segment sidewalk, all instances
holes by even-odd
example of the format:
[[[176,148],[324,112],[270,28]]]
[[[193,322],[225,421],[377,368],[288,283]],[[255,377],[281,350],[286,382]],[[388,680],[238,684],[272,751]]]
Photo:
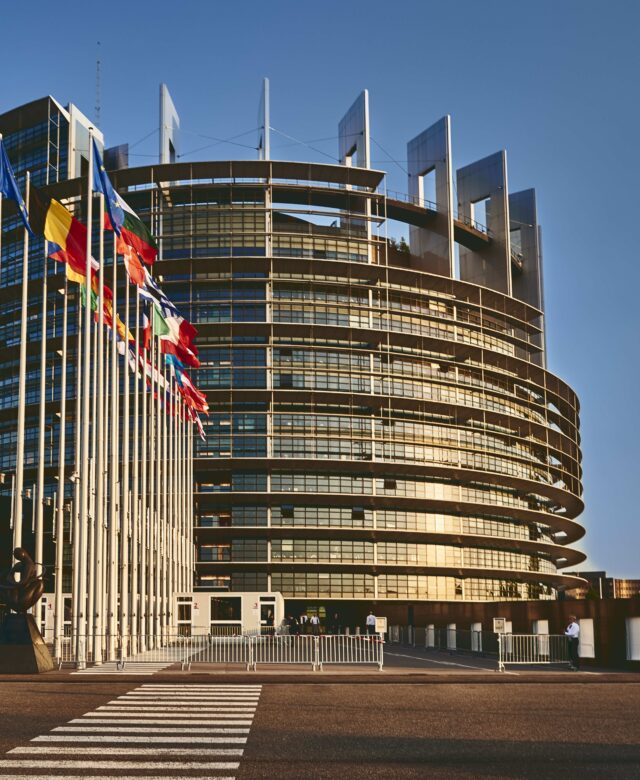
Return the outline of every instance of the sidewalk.
[[[150,682],[175,683],[223,682],[227,683],[320,684],[434,684],[467,683],[471,684],[550,683],[602,684],[627,682],[640,684],[640,673],[589,668],[576,672],[557,667],[510,667],[503,673],[495,672],[495,665],[482,667],[465,664],[465,658],[449,660],[447,654],[439,654],[445,657],[433,659],[439,664],[395,666],[386,663],[382,672],[371,666],[325,666],[324,671],[313,671],[307,666],[280,665],[276,666],[259,666],[257,671],[248,672],[237,665],[218,665],[194,664],[190,671],[181,671],[178,664],[152,674],[141,674],[134,663],[127,666],[123,672],[108,674],[96,670],[96,675],[88,671],[78,675],[72,667],[40,675],[0,675],[0,683],[17,682],[101,684]]]

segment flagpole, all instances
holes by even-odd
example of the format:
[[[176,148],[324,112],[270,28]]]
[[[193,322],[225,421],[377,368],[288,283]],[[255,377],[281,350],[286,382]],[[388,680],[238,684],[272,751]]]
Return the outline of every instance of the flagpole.
[[[110,386],[111,388],[109,343],[108,330],[104,333],[106,338],[103,357],[104,365],[104,410],[102,452],[103,472],[103,490],[102,513],[103,518],[102,547],[103,564],[101,581],[102,597],[102,635],[103,659],[108,659],[109,645],[108,647],[109,623],[110,541],[109,535],[110,501],[110,481],[111,467],[110,458],[111,428],[112,422],[110,418]]]
[[[152,598],[152,605],[153,628],[154,646],[157,646],[159,633],[158,556],[158,509],[157,505],[158,489],[157,485],[158,449],[159,443],[158,428],[157,401],[160,391],[156,366],[156,337],[152,334],[151,345],[152,379],[150,401],[151,410],[150,417],[151,434],[150,439],[150,482],[149,495],[151,532],[150,536],[149,569],[149,593]]]
[[[182,550],[181,545],[182,532],[180,510],[180,460],[181,456],[180,435],[180,400],[175,379],[174,380],[174,386],[175,390],[174,399],[174,439],[175,443],[174,454],[174,513],[176,529],[176,572],[175,593],[183,592],[182,586],[181,555]]]
[[[76,645],[79,631],[79,555],[80,489],[81,425],[81,403],[82,369],[83,362],[82,351],[83,330],[82,325],[82,311],[80,290],[78,286],[76,297],[77,336],[76,353],[76,396],[74,426],[74,467],[73,482],[74,486],[73,509],[73,518],[71,538],[72,546],[72,556],[73,640]]]
[[[105,452],[104,448],[105,436],[105,420],[104,331],[104,307],[105,303],[104,280],[104,196],[99,194],[99,244],[98,315],[96,375],[96,395],[97,404],[96,427],[96,473],[97,481],[95,493],[94,546],[95,574],[92,574],[95,599],[93,630],[94,640],[94,662],[97,664],[102,662],[104,623],[104,590],[102,586],[104,562],[103,550],[104,544]]]
[[[87,201],[86,222],[87,230],[85,282],[86,286],[85,307],[84,356],[84,366],[82,392],[82,413],[80,495],[80,537],[79,541],[80,553],[79,602],[78,668],[83,669],[86,665],[84,639],[86,635],[87,619],[86,615],[88,534],[90,489],[89,476],[90,389],[91,341],[91,274],[93,174],[93,128],[89,128],[89,138],[87,182]]]
[[[26,225],[24,229],[23,246],[22,289],[21,312],[19,381],[18,402],[17,441],[15,491],[13,525],[13,548],[22,547],[22,540],[23,499],[24,483],[24,454],[26,390],[27,329],[29,266],[28,258],[29,246],[29,235]],[[28,206],[30,195],[30,172],[27,170],[25,185],[25,201]]]
[[[168,397],[169,383],[167,377],[167,370],[165,360],[162,369],[164,378],[163,411],[163,490],[162,494],[163,512],[164,552],[162,565],[164,629],[164,633],[166,637],[169,628],[170,608],[170,593],[169,589],[170,583],[171,555],[171,522],[168,510],[169,448],[169,407],[170,401]]]
[[[35,530],[35,561],[42,566],[43,557],[44,493],[45,442],[46,408],[46,373],[47,339],[48,272],[47,263],[47,242],[45,238],[43,256],[42,297],[41,330],[40,371],[39,384],[39,412],[38,445],[37,492],[37,500]],[[34,606],[32,611],[34,615],[38,614],[40,599]]]
[[[193,581],[195,558],[195,550],[193,542],[193,503],[194,473],[194,444],[193,429],[191,426],[188,431],[189,463],[189,472],[188,476],[189,482],[189,491],[190,499],[187,505],[188,514],[187,523],[189,553],[189,568],[188,575],[189,579],[188,584],[189,586],[188,591],[193,591]]]
[[[115,660],[117,631],[118,591],[118,484],[119,462],[118,431],[119,427],[118,410],[119,383],[118,378],[116,313],[117,309],[117,253],[114,239],[113,250],[112,287],[111,335],[110,404],[110,447],[109,470],[110,474],[109,495],[109,526],[108,530],[109,552],[108,607],[109,632],[108,655],[109,660]]]
[[[170,373],[165,366],[165,375],[167,386],[165,396],[165,466],[164,508],[166,529],[167,547],[165,568],[166,590],[165,601],[167,632],[171,629],[172,608],[173,568],[173,521],[171,509],[171,491],[172,487],[171,476],[171,455],[172,451],[171,438],[171,414],[172,402]]]
[[[158,337],[156,355],[156,369],[158,373],[158,388],[156,400],[156,430],[157,440],[156,445],[157,449],[156,462],[156,494],[155,498],[156,510],[156,523],[158,539],[155,552],[156,597],[157,611],[156,617],[158,637],[162,637],[163,620],[162,615],[163,608],[161,571],[162,565],[162,532],[163,528],[162,505],[161,499],[162,495],[162,423],[161,410],[162,376],[160,370],[160,340]]]
[[[129,622],[129,526],[130,521],[129,460],[129,440],[130,436],[129,405],[129,389],[130,381],[128,360],[129,306],[129,282],[125,278],[124,354],[123,375],[122,447],[122,478],[121,483],[120,540],[120,632],[124,649],[128,648]]]
[[[142,368],[142,408],[141,423],[142,427],[141,436],[141,477],[140,500],[141,541],[140,564],[140,634],[141,638],[140,651],[146,651],[146,638],[148,630],[147,575],[146,576],[148,536],[147,501],[147,382],[146,378],[147,364],[147,350],[145,340],[147,336],[143,335]],[[140,296],[137,290],[138,300]]]
[[[132,489],[132,539],[131,546],[132,550],[131,561],[131,631],[133,652],[137,651],[138,631],[138,625],[140,606],[138,582],[139,564],[139,465],[139,376],[138,365],[139,325],[140,307],[138,289],[136,285],[135,290],[135,355],[134,386],[133,437],[133,466]]]
[[[164,553],[163,545],[164,537],[164,518],[162,510],[163,478],[163,439],[162,394],[164,390],[161,366],[162,357],[160,340],[158,337],[158,347],[156,356],[158,376],[158,386],[156,415],[157,425],[157,444],[158,454],[157,458],[156,499],[158,529],[157,562],[156,566],[158,610],[158,626],[160,638],[164,639],[164,611],[163,588],[163,578],[162,573]]]
[[[98,336],[98,331],[94,322],[91,353],[92,362],[91,381],[91,408],[90,417],[91,423],[90,436],[89,473],[88,506],[87,513],[88,528],[87,539],[87,592],[87,651],[92,648],[95,641],[93,636],[96,602],[96,579],[95,542],[97,530],[95,521],[96,511],[96,456],[97,448],[96,433],[97,399],[97,372],[96,367]],[[93,310],[93,284],[91,286],[92,312]]]
[[[54,653],[56,657],[61,657],[62,642],[64,627],[63,567],[64,559],[64,519],[65,485],[66,442],[67,344],[68,309],[68,283],[65,272],[63,295],[62,353],[60,415],[58,472],[58,483],[56,513],[56,546],[55,569],[55,586],[54,627],[55,644]]]

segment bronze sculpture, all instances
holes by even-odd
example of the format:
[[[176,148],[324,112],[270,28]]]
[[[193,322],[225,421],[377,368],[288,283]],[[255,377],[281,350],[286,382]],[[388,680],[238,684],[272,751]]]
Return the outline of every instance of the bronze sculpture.
[[[45,572],[44,567],[41,575],[37,575],[37,565],[26,550],[22,546],[14,549],[13,555],[18,561],[9,571],[5,571],[0,577],[0,590],[6,605],[16,612],[25,613],[40,599],[44,591],[44,584],[43,579]],[[15,575],[20,574],[20,581],[16,581]]]

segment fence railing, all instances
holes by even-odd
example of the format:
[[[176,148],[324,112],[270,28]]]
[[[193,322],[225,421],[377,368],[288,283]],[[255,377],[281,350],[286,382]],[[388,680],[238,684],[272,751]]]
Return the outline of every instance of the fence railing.
[[[388,632],[389,642],[413,646],[452,652],[467,652],[484,656],[498,654],[497,634],[487,631],[475,631],[429,625],[425,627],[401,626],[390,626]]]
[[[73,665],[79,668],[115,661],[117,671],[139,664],[153,664],[170,666],[178,663],[183,671],[191,669],[193,664],[209,664],[242,665],[248,670],[256,670],[258,665],[308,665],[314,670],[322,670],[324,665],[375,665],[382,671],[384,640],[382,636],[340,635],[304,635],[270,634],[222,635],[211,634],[195,635],[167,634],[163,636],[110,637],[106,636],[66,637],[52,643],[52,652],[59,669],[64,665]]]
[[[563,635],[531,634],[499,634],[494,632],[465,630],[451,627],[437,627],[432,624],[425,627],[402,626],[396,625],[388,627],[388,642],[454,653],[467,653],[481,657],[496,657],[498,665],[497,670],[503,672],[506,664],[536,665],[541,664],[559,664],[570,663],[567,638]]]
[[[541,664],[560,664],[569,663],[569,656],[568,641],[566,635],[533,635],[511,634],[498,634],[498,671],[504,671],[506,664],[534,665]]]

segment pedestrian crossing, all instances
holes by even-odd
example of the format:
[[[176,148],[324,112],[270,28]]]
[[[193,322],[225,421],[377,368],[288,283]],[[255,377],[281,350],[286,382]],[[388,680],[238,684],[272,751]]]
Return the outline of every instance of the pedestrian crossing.
[[[16,780],[23,777],[33,780],[51,780],[63,777],[72,780],[138,780],[232,780],[239,769],[261,694],[262,685],[204,684],[160,684],[146,683],[113,700],[32,739],[29,745],[13,748],[0,759],[0,780]]]

